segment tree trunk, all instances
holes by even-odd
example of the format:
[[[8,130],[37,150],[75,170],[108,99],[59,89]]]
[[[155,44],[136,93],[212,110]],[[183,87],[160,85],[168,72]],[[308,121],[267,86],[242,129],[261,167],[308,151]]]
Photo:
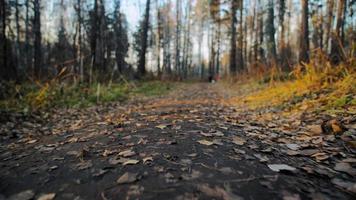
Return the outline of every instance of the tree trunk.
[[[346,0],[339,0],[338,3],[337,15],[336,20],[336,26],[334,32],[332,36],[331,49],[331,53],[330,57],[333,64],[337,64],[341,61],[345,59],[345,56],[343,52],[344,45],[343,36],[344,35],[343,30],[344,22],[345,18],[344,14],[345,12],[344,10],[346,6]]]
[[[22,65],[20,57],[20,26],[19,19],[20,21],[19,5],[20,7],[18,0],[16,0],[15,3],[15,12],[16,30],[16,41],[15,48],[16,52],[15,59],[15,66],[19,68],[19,69],[22,68]]]
[[[26,5],[26,9],[25,26],[25,65],[27,73],[32,71],[32,59],[31,61],[32,56],[30,54],[30,34],[29,30],[30,22],[30,15],[29,17],[30,6],[29,4],[30,0],[26,0],[25,7]]]
[[[1,22],[0,31],[0,62],[1,66],[0,71],[1,74],[0,75],[1,79],[7,79],[7,70],[6,72],[7,66],[7,58],[6,54],[7,50],[6,28],[6,4],[5,0],[0,0],[0,24]]]
[[[150,9],[150,0],[147,0],[146,5],[144,21],[143,25],[143,29],[141,37],[141,49],[139,59],[138,72],[139,70],[139,76],[142,77],[146,74],[146,70],[145,66],[146,62],[146,55],[148,43],[148,34]]]
[[[35,38],[34,43],[34,74],[35,78],[40,79],[43,73],[44,73],[43,69],[42,50],[42,44],[41,25],[41,21],[40,0],[34,0],[34,22],[33,26]]]
[[[299,61],[300,63],[304,62],[305,63],[309,62],[309,36],[308,19],[309,21],[308,15],[309,11],[308,6],[308,0],[301,0],[302,12],[300,36],[299,38],[300,42],[299,47]]]
[[[276,56],[277,58],[276,51],[275,33],[274,20],[274,0],[269,0],[268,5],[268,14],[266,27],[267,41],[267,45],[268,61],[270,66],[271,66],[276,63]]]
[[[237,5],[237,0],[232,0],[231,3],[231,25],[230,30],[231,28],[230,48],[230,71],[231,75],[236,75],[237,71],[236,54],[236,29],[237,19],[236,15]]]
[[[181,75],[180,62],[180,8],[181,10],[180,4],[180,0],[177,0],[176,3],[176,34],[175,55],[175,69],[179,76]]]

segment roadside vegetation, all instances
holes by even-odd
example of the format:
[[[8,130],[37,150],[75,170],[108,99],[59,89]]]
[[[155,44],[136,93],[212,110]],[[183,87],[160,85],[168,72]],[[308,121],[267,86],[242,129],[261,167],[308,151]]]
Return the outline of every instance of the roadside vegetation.
[[[254,109],[270,107],[277,107],[282,109],[291,111],[302,110],[306,110],[320,112],[326,112],[330,114],[343,113],[356,113],[356,71],[355,62],[351,60],[347,63],[334,66],[327,62],[306,64],[305,67],[298,66],[291,73],[287,74],[276,72],[278,70],[272,70],[264,76],[258,78],[251,77],[233,85],[232,89],[240,91],[241,94],[231,99],[231,103],[235,105],[247,105],[249,109]]]
[[[28,83],[21,84],[9,83],[6,86],[8,92],[5,99],[0,101],[0,110],[5,111],[18,111],[27,113],[28,112],[55,107],[58,108],[80,108],[110,102],[123,102],[135,96],[145,97],[149,97],[163,95],[170,91],[174,87],[175,83],[167,83],[163,84],[157,81],[136,81],[116,83],[94,83],[90,85],[78,84],[67,84],[56,80],[52,80],[43,84],[37,83],[38,84]]]

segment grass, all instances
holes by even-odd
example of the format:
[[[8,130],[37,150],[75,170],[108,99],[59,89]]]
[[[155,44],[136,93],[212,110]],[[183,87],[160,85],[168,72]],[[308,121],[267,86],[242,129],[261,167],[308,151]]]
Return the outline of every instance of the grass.
[[[79,108],[86,107],[102,103],[118,101],[122,102],[134,96],[153,96],[162,95],[170,91],[174,87],[174,83],[164,83],[156,81],[139,82],[108,84],[101,84],[97,83],[89,86],[77,84],[66,84],[53,81],[54,82],[49,82],[42,85],[38,84],[24,84],[18,85],[12,84],[8,84],[8,89],[6,98],[4,100],[0,100],[0,110],[11,111],[21,111],[25,113],[54,107],[65,108]]]
[[[314,64],[308,64],[303,67],[298,67],[289,75],[289,79],[278,80],[274,78],[269,78],[270,82],[266,84],[259,81],[259,87],[254,86],[257,90],[248,94],[244,98],[239,97],[231,100],[234,105],[241,104],[246,105],[252,109],[267,107],[278,107],[292,111],[295,110],[310,110],[331,112],[348,110],[348,112],[355,112],[356,102],[356,73],[354,63],[346,64],[342,64],[338,66],[331,66],[330,64],[326,63],[322,65]]]

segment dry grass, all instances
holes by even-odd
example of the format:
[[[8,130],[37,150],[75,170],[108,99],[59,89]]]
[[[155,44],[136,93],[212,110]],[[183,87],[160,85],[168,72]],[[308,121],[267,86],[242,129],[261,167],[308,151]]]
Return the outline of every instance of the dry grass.
[[[342,64],[338,66],[331,66],[328,62],[323,62],[323,64],[317,64],[313,63],[307,64],[303,67],[299,66],[289,75],[289,80],[283,81],[277,80],[279,76],[277,70],[272,70],[269,74],[269,84],[260,84],[260,87],[252,86],[258,90],[253,92],[244,97],[240,97],[232,98],[230,102],[235,105],[246,105],[252,109],[257,108],[275,106],[279,106],[295,110],[293,109],[303,110],[307,109],[332,111],[333,110],[348,110],[348,112],[355,112],[356,102],[356,67],[354,62],[349,62],[349,64]],[[246,85],[251,85],[252,80]]]

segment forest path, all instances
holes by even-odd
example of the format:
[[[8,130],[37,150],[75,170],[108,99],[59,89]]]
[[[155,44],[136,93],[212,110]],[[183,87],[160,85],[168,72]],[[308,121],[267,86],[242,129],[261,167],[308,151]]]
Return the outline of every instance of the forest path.
[[[27,199],[36,198],[44,194],[55,199],[220,199],[226,200],[233,199],[353,199],[352,193],[340,189],[345,182],[335,179],[336,175],[351,180],[348,174],[338,174],[327,166],[318,164],[308,156],[291,156],[299,147],[295,144],[281,144],[276,141],[290,136],[280,135],[266,125],[244,120],[244,114],[225,104],[228,94],[221,85],[204,83],[186,84],[165,97],[139,101],[132,101],[125,105],[111,104],[83,109],[73,109],[59,110],[51,114],[47,123],[40,125],[26,121],[15,127],[28,129],[29,135],[23,138],[2,141],[0,148],[0,199],[11,196],[11,199]]]

